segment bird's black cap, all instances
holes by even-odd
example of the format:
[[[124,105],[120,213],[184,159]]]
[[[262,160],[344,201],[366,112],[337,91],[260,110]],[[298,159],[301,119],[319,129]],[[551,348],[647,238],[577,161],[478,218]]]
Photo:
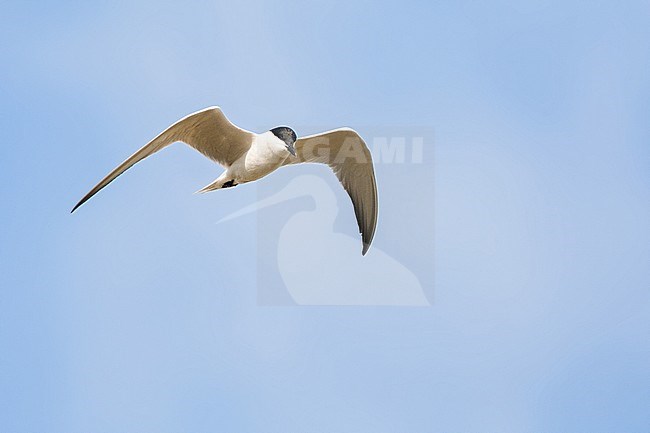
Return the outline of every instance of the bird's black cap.
[[[288,127],[284,126],[280,126],[270,130],[273,134],[281,140],[285,142],[288,146],[292,146],[295,142],[297,140],[297,136],[294,130]]]

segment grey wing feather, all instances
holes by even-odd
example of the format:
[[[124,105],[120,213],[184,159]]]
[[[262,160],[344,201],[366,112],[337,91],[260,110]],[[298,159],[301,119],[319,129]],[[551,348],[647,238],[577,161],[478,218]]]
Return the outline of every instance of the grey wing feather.
[[[103,179],[74,206],[72,213],[80,206],[124,172],[138,162],[177,141],[184,142],[204,155],[227,168],[231,164],[249,150],[254,134],[237,127],[228,120],[219,107],[210,107],[184,117],[172,125],[136,152],[111,172]]]
[[[363,247],[362,254],[366,254],[374,236],[377,224],[378,206],[377,189],[372,157],[366,144],[360,136],[353,129],[343,128],[297,139],[295,145],[297,156],[287,158],[284,164],[291,164],[307,162],[323,163],[329,166],[337,177],[350,197],[353,205],[359,229],[362,236]]]

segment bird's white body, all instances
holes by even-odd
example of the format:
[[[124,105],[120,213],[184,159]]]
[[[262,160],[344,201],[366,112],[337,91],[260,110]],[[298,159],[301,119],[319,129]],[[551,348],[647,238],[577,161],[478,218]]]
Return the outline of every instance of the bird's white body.
[[[228,120],[219,107],[208,107],[181,119],[162,132],[112,171],[78,202],[73,211],[136,163],[177,141],[183,142],[224,167],[225,171],[214,181],[197,192],[207,192],[258,180],[285,165],[308,162],[327,164],[333,171],[351,198],[364,245],[361,253],[365,254],[373,238],[377,221],[377,191],[371,155],[365,143],[356,132],[346,127],[298,139],[292,128],[280,127],[258,134],[239,128]]]
[[[200,190],[200,192],[207,192],[223,188],[224,183],[234,180],[234,185],[250,182],[263,178],[283,165],[287,159],[291,156],[284,142],[276,137],[272,132],[268,131],[262,134],[254,134],[251,145],[248,151],[228,166],[224,172],[212,183]]]
[[[230,169],[236,180],[241,180],[241,182],[248,182],[257,180],[271,173],[284,164],[285,160],[291,156],[284,142],[279,139],[269,131],[256,135],[248,152],[234,163]]]

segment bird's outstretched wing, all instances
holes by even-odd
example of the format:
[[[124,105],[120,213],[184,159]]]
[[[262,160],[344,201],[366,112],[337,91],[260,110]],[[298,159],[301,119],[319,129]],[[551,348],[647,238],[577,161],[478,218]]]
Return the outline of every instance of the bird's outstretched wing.
[[[297,156],[287,158],[285,165],[290,164],[310,162],[327,164],[333,171],[349,195],[353,204],[359,229],[362,236],[363,246],[362,254],[365,255],[373,239],[377,223],[378,203],[376,182],[372,158],[369,149],[361,137],[354,130],[347,128],[342,128],[318,134],[304,137],[297,140],[295,144]]]
[[[111,172],[103,179],[74,206],[72,212],[128,169],[138,162],[177,141],[184,142],[204,155],[227,168],[231,164],[249,150],[254,134],[237,127],[228,120],[219,107],[210,107],[184,117],[169,127],[135,153]]]

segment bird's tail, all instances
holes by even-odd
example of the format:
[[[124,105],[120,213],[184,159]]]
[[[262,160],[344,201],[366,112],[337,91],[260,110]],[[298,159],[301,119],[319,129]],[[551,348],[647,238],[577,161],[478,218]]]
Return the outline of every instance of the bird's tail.
[[[196,191],[195,194],[201,194],[213,191],[220,188],[219,186],[215,186],[215,183],[213,183],[208,185]]]
[[[227,177],[225,171],[221,176],[211,183],[207,185],[199,190],[195,192],[196,194],[209,192],[223,188],[225,183],[227,183]]]

